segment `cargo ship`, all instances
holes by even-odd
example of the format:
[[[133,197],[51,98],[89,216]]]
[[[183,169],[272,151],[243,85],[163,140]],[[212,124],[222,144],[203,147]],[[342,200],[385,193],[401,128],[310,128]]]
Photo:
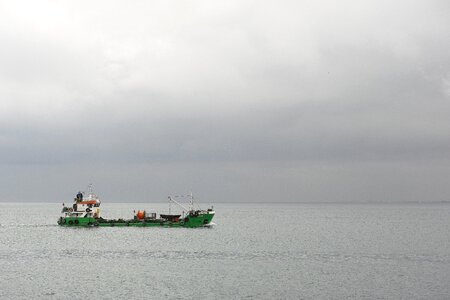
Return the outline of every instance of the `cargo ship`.
[[[112,227],[117,226],[122,227],[126,226],[143,227],[154,227],[158,226],[169,227],[186,227],[190,228],[201,227],[207,227],[212,225],[212,220],[215,214],[213,207],[206,210],[194,209],[194,200],[192,193],[186,196],[169,196],[169,214],[148,213],[144,210],[134,211],[134,216],[130,219],[105,219],[100,216],[100,208],[101,202],[99,198],[93,191],[92,185],[89,185],[87,196],[84,198],[84,193],[80,192],[75,196],[72,206],[66,206],[63,202],[63,206],[60,217],[57,223],[62,226],[69,226],[95,227],[99,226]],[[175,204],[183,209],[182,214],[171,214],[171,204]],[[176,200],[174,200],[179,197],[185,197],[189,198],[189,207],[187,207]]]

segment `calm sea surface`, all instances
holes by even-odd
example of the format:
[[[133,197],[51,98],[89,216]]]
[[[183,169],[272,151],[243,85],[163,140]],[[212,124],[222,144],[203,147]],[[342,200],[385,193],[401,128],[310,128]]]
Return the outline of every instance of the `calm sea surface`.
[[[214,228],[187,229],[181,228],[64,228],[56,225],[61,204],[16,204],[0,203],[0,299],[178,299],[446,299],[450,299],[450,204],[217,204]],[[131,217],[133,209],[163,212],[167,204],[102,204],[103,217]]]

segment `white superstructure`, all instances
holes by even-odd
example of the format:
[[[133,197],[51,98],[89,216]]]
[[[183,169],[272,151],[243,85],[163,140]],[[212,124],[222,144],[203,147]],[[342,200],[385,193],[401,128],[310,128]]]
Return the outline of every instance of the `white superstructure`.
[[[86,197],[84,197],[82,192],[79,192],[74,200],[72,207],[66,206],[63,203],[62,217],[79,217],[77,218],[92,217],[96,218],[100,217],[100,206],[101,202],[98,196],[94,194],[92,184],[90,184],[88,188],[88,193]]]

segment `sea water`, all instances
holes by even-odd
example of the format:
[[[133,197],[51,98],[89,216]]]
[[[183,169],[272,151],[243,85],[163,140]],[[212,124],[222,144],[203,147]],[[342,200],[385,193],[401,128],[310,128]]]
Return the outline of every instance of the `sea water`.
[[[216,204],[215,226],[208,228],[143,228],[131,227],[69,228],[57,226],[56,222],[61,208],[61,204],[25,204],[0,203],[0,299],[226,299],[450,299],[450,204]],[[131,217],[135,208],[161,212],[167,211],[165,204],[109,204],[102,205],[103,216],[108,218]]]

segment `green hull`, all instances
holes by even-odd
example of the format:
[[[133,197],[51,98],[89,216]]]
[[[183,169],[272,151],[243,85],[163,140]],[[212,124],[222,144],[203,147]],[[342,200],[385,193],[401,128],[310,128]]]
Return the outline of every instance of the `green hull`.
[[[88,227],[92,226],[111,227],[127,227],[131,226],[138,227],[186,227],[191,228],[207,226],[210,224],[214,215],[213,213],[209,213],[195,216],[194,215],[190,215],[185,218],[178,221],[169,221],[161,219],[153,219],[139,220],[135,219],[129,220],[121,220],[123,219],[113,220],[100,219],[92,218],[62,217],[58,220],[58,224],[62,226],[75,227]]]

